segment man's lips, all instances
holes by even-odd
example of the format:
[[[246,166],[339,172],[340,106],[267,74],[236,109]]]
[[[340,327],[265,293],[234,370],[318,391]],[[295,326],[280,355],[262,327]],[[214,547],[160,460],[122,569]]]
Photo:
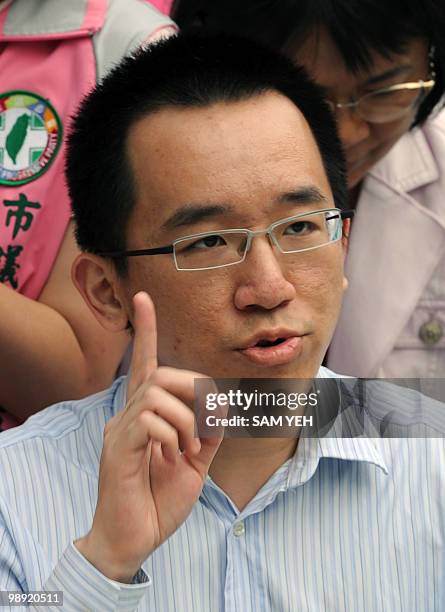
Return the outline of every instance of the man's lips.
[[[304,335],[298,335],[294,332],[284,331],[280,331],[260,334],[255,337],[246,343],[245,348],[238,349],[241,354],[256,365],[267,366],[283,365],[291,362],[301,353]]]
[[[241,344],[240,350],[243,350],[255,347],[259,344],[272,344],[277,342],[304,335],[304,334],[288,328],[277,328],[270,329],[265,329],[256,333]]]

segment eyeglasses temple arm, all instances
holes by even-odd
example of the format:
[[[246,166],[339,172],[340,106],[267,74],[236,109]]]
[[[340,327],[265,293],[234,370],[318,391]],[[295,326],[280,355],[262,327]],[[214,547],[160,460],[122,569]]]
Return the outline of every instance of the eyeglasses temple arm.
[[[349,209],[351,210],[341,211],[340,213],[342,220],[348,219],[352,219],[353,218],[355,214],[355,210]]]

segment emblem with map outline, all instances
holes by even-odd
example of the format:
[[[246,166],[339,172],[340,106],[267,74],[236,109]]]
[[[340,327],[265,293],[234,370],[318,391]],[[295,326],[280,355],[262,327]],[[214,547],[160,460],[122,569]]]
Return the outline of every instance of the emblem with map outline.
[[[46,171],[57,154],[62,141],[62,124],[56,111],[49,101],[34,93],[22,90],[16,90],[0,94],[0,185],[16,186],[28,183],[38,178]]]

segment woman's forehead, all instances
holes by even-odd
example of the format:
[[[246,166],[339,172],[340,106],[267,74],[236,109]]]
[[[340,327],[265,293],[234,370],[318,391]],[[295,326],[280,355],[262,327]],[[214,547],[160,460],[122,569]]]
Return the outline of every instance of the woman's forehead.
[[[333,88],[342,83],[367,83],[374,84],[373,81],[401,77],[416,65],[425,61],[428,50],[426,41],[420,38],[414,38],[407,42],[403,50],[388,54],[383,54],[368,48],[369,58],[369,66],[353,72],[346,64],[342,54],[328,31],[324,28],[320,28],[315,32],[306,38],[302,43],[294,46],[293,50],[289,52],[293,60],[305,66],[308,71],[317,82],[326,88]]]

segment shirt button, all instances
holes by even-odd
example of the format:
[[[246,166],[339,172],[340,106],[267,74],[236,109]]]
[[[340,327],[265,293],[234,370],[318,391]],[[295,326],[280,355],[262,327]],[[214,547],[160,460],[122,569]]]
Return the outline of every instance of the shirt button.
[[[440,321],[433,319],[428,322],[422,325],[419,330],[419,336],[423,343],[428,346],[433,346],[439,342],[443,335],[443,327]]]
[[[233,532],[236,537],[239,537],[245,534],[245,529],[244,522],[239,522],[234,525]]]

